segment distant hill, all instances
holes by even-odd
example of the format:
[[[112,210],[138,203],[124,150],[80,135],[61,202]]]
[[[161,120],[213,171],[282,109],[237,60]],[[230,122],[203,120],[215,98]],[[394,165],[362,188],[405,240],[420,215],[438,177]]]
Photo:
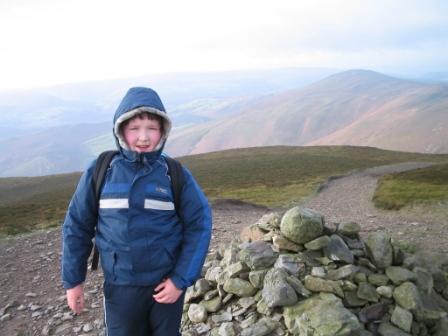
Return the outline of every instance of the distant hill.
[[[445,135],[448,127],[448,85],[423,84],[391,77],[371,71],[361,70],[351,70],[336,74],[304,88],[270,95],[259,99],[236,114],[220,120],[180,130],[171,137],[167,150],[175,155],[184,155],[233,148],[252,146],[285,145],[346,145],[371,146],[397,150],[434,153],[448,153],[448,139]]]
[[[210,199],[235,199],[270,206],[288,206],[297,202],[315,192],[319,185],[332,176],[342,175],[354,170],[401,162],[415,161],[436,162],[448,160],[448,155],[420,154],[381,150],[376,148],[343,146],[311,146],[305,147],[283,146],[235,149],[191,156],[181,157],[180,161],[190,169],[205,192]],[[50,226],[60,225],[80,175],[79,173],[46,176],[28,177],[0,178],[0,237],[5,234],[12,234]]]
[[[176,127],[168,140],[166,151],[172,156],[180,156],[234,148],[285,145],[342,145],[371,146],[387,149],[427,153],[448,153],[448,139],[445,135],[448,125],[448,84],[430,84],[396,78],[368,70],[353,70],[337,73],[313,83],[308,81],[323,74],[324,70],[315,72],[296,69],[284,69],[270,72],[187,74],[152,78],[153,82],[160,85],[162,97],[167,97],[167,107]],[[85,99],[86,105],[79,103],[79,110],[68,104],[64,113],[56,108],[41,116],[36,110],[22,108],[20,118],[12,122],[14,113],[2,112],[2,118],[11,121],[2,126],[5,133],[0,139],[0,176],[32,176],[77,171],[81,170],[102,150],[115,148],[111,130],[112,112],[122,93],[123,82],[107,82],[102,87],[99,83],[55,88],[56,102]],[[22,122],[41,125],[31,132],[19,128]],[[50,128],[35,130],[46,124],[56,124]],[[42,102],[42,109],[46,111],[45,98]],[[146,77],[138,79],[150,84]],[[96,93],[102,98],[95,102]],[[143,83],[135,80],[132,85]],[[28,102],[32,107],[34,99]],[[80,122],[88,119],[89,123]]]

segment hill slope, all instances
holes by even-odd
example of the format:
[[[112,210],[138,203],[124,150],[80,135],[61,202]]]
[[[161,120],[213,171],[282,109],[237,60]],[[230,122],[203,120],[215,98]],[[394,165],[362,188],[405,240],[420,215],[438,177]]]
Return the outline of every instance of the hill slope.
[[[171,137],[167,150],[176,155],[181,155],[233,148],[252,146],[283,145],[330,145],[339,144],[366,145],[390,149],[423,152],[448,152],[448,142],[443,131],[448,125],[448,86],[423,84],[399,79],[364,70],[351,70],[331,76],[305,88],[272,95],[261,98],[237,114],[215,122],[181,130]]]
[[[277,146],[275,147],[236,149],[179,158],[181,162],[190,169],[210,199],[229,198],[270,206],[286,206],[308,196],[316,190],[318,186],[331,176],[344,174],[353,170],[400,162],[415,161],[439,161],[448,160],[448,155],[415,154],[381,150],[375,148],[335,146],[311,147],[299,147]],[[60,224],[80,173],[28,178],[0,178],[0,235],[15,233],[41,227]]]

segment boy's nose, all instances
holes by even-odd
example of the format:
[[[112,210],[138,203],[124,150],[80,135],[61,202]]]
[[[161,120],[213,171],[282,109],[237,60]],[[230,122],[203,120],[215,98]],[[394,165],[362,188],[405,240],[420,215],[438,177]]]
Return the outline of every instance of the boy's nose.
[[[139,134],[140,141],[141,140],[145,140],[149,139],[149,133],[145,131],[141,131]]]

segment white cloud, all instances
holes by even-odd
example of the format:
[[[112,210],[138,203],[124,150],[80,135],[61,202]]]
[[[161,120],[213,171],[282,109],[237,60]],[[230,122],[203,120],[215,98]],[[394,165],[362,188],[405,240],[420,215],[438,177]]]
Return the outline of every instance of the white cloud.
[[[448,6],[442,1],[379,1],[331,0],[305,1],[229,0],[225,1],[201,0],[180,1],[115,0],[3,0],[0,4],[0,72],[2,76],[1,88],[49,85],[53,83],[132,76],[157,72],[222,70],[244,68],[295,66],[358,67],[399,68],[406,62],[415,69],[443,68],[447,59],[448,25]]]

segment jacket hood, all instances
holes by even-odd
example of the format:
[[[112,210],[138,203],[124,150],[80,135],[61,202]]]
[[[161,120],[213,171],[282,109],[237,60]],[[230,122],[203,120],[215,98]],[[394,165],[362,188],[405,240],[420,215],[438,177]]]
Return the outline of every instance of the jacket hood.
[[[164,122],[162,135],[159,143],[152,153],[157,152],[158,154],[162,151],[171,129],[171,121],[167,115],[165,108],[158,94],[153,89],[142,87],[134,87],[129,89],[125,96],[123,98],[115,113],[113,123],[114,121],[114,136],[116,139],[118,148],[130,154],[131,150],[126,143],[122,134],[120,126],[123,122],[141,113],[146,112],[160,116]]]

